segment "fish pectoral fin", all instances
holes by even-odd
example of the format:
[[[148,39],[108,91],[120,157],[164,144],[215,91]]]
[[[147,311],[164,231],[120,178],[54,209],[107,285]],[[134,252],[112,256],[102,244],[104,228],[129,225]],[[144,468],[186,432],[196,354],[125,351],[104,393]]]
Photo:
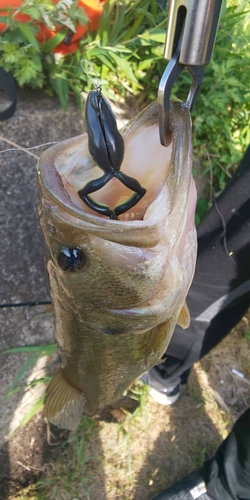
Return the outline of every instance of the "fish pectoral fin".
[[[78,389],[72,386],[65,378],[62,369],[59,369],[49,384],[46,392],[44,414],[47,419],[54,424],[60,427],[71,430],[75,430],[80,422],[83,410],[84,398],[83,393]]]
[[[185,301],[182,307],[177,320],[177,324],[183,328],[184,329],[188,328],[190,324],[190,314],[187,306],[186,301]]]

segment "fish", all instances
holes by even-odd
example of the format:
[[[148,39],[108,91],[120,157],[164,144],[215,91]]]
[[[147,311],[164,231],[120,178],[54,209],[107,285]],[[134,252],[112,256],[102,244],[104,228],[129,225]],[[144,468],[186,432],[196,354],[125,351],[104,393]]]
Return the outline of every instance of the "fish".
[[[44,413],[47,420],[60,427],[73,430],[77,428],[83,414],[93,417],[109,414],[115,416],[129,405],[128,391],[134,381],[155,365],[161,362],[177,323],[186,329],[191,321],[185,299],[193,277],[196,261],[197,239],[194,221],[196,202],[196,189],[192,174],[192,136],[190,114],[187,106],[177,101],[171,104],[172,139],[168,147],[160,145],[158,107],[156,102],[148,106],[119,131],[124,142],[124,153],[120,171],[135,178],[147,191],[137,204],[114,220],[96,212],[84,203],[78,193],[84,185],[100,177],[100,169],[89,151],[87,133],[66,140],[46,150],[39,159],[37,168],[39,193],[38,211],[46,249],[46,260],[54,314],[55,336],[60,366],[47,388]],[[93,194],[97,203],[113,207],[124,203],[131,194],[130,189],[113,177],[107,184]]]

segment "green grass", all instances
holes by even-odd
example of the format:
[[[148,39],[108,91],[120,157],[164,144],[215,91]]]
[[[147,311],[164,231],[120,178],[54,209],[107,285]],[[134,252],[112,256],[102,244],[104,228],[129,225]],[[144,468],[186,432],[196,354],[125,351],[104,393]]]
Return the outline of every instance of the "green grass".
[[[6,398],[10,397],[19,392],[32,387],[38,384],[42,383],[46,383],[46,384],[50,381],[51,377],[45,376],[39,379],[33,381],[29,383],[22,383],[23,379],[27,376],[30,370],[36,363],[40,357],[50,356],[56,352],[56,344],[47,344],[49,345],[31,346],[27,346],[14,348],[1,352],[0,355],[9,354],[29,354],[29,356],[24,364],[18,372],[14,378],[5,395],[5,399]],[[43,406],[44,402],[44,396],[42,396],[35,401],[32,407],[28,410],[17,429],[16,428],[15,433],[23,427],[34,416],[40,411]]]
[[[64,491],[69,494],[69,498],[77,497],[82,488],[85,492],[85,498],[90,499],[88,488],[88,484],[92,477],[91,472],[87,470],[90,462],[99,460],[98,449],[96,453],[89,449],[89,442],[94,439],[99,430],[99,424],[88,417],[84,416],[77,431],[70,435],[69,439],[61,446],[61,451],[60,455],[62,458],[56,465],[56,467],[51,469],[47,478],[37,483],[37,491],[46,497],[48,493],[56,498],[58,491]]]
[[[60,459],[55,462],[48,470],[45,476],[39,482],[24,493],[23,499],[40,500],[51,498],[58,498],[66,500],[70,500],[73,498],[83,498],[87,500],[91,500],[91,487],[98,479],[98,475],[103,473],[104,461],[102,446],[100,440],[100,434],[102,430],[106,430],[111,425],[115,429],[117,436],[114,444],[112,436],[107,444],[108,448],[114,448],[114,452],[126,456],[126,469],[131,481],[134,481],[131,453],[131,433],[139,428],[141,419],[147,420],[146,409],[146,405],[148,397],[148,388],[139,381],[132,388],[130,395],[139,401],[140,405],[133,415],[128,414],[126,419],[123,423],[117,424],[105,424],[96,421],[86,416],[83,416],[79,427],[75,432],[69,434],[69,438],[60,446]],[[107,442],[110,436],[107,433]],[[14,498],[19,500],[19,496]]]
[[[245,337],[250,343],[250,330],[248,331],[246,331],[245,333]]]
[[[30,354],[30,355],[23,366],[17,373],[7,391],[6,396],[7,397],[21,390],[29,385],[33,385],[39,382],[45,382],[49,380],[45,378],[38,380],[40,381],[31,382],[31,384],[19,385],[23,377],[30,368],[35,365],[35,364],[40,357],[52,355],[56,352],[56,344],[48,344],[50,345],[32,346],[27,346],[14,348],[4,351],[0,354],[10,354],[21,353]]]

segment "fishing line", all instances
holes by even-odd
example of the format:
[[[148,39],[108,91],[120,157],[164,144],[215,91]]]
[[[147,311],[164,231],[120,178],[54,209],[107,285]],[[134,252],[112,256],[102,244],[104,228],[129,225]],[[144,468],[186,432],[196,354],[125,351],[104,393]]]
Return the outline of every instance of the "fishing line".
[[[223,228],[221,236],[223,241],[223,245],[225,252],[226,253],[228,257],[234,265],[237,268],[241,269],[239,265],[236,261],[232,256],[231,251],[230,253],[227,244],[227,235],[226,233],[227,229],[226,222],[218,206],[218,204],[216,200],[215,199],[214,205],[217,212],[221,220],[222,228]]]
[[[216,200],[215,199],[214,205],[217,212],[221,220],[222,228],[223,228],[221,238],[222,236],[224,250],[228,257],[237,269],[239,269],[242,273],[246,274],[246,272],[239,263],[235,260],[233,256],[233,252],[230,252],[227,245],[227,227],[226,222],[218,206],[218,204]],[[247,275],[249,276],[248,272]]]
[[[83,71],[89,79],[96,90],[98,90],[102,91],[101,83],[96,71],[95,66],[92,62],[88,61],[89,60],[82,59],[80,62],[81,67]],[[83,62],[92,67],[93,70],[95,74],[96,78],[96,82],[94,81],[87,71],[83,66]]]
[[[20,151],[24,152],[28,154],[36,159],[38,159],[40,158],[36,155],[32,153],[29,153],[29,150],[36,149],[40,148],[40,147],[52,145],[59,143],[57,142],[49,142],[31,147],[27,148],[25,148],[6,138],[0,135],[0,140],[12,145],[12,146],[16,146],[14,148],[10,148],[6,149],[0,151],[0,154],[9,151]]]
[[[91,82],[96,91],[98,91],[102,94],[102,87],[100,79],[98,75],[94,64],[88,60],[82,59],[80,62],[81,67],[83,71]],[[128,120],[124,121],[115,111],[114,113],[114,106],[115,106],[113,102],[105,96],[105,98],[108,102],[110,105],[115,116],[116,120],[121,122],[124,127],[125,125]],[[96,82],[92,78],[87,71],[83,66],[83,62],[92,67],[94,74],[95,72]]]

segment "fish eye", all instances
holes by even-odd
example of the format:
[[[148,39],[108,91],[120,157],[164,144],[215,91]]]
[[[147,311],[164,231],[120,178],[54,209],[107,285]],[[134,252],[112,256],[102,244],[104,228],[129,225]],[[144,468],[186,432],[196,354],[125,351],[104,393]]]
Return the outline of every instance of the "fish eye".
[[[82,268],[85,264],[85,258],[83,253],[82,250],[75,248],[62,247],[58,257],[58,263],[61,268],[65,271],[76,271]]]

